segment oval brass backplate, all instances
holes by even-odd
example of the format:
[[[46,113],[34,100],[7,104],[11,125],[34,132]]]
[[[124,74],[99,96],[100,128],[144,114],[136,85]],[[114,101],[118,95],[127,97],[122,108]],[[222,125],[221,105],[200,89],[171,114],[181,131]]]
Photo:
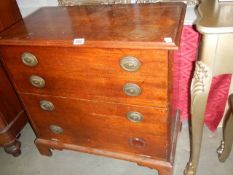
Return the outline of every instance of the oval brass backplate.
[[[141,93],[141,89],[137,84],[131,83],[126,83],[123,87],[123,91],[126,95],[131,96],[139,96]]]
[[[41,110],[42,109],[46,111],[53,111],[55,108],[52,102],[45,100],[41,100],[40,103]]]
[[[42,77],[35,75],[31,75],[30,78],[30,80],[29,80],[31,84],[35,87],[39,88],[43,88],[45,85],[45,81]]]
[[[134,111],[130,111],[129,113],[128,111],[126,115],[129,121],[130,120],[132,122],[138,123],[142,121],[144,117],[143,116],[141,113]]]
[[[52,133],[57,134],[62,134],[64,131],[60,126],[56,125],[50,125],[49,128]]]
[[[134,72],[139,70],[141,66],[141,62],[135,57],[131,56],[127,56],[123,57],[120,61],[120,64],[121,68],[125,70],[126,71],[130,72]]]
[[[28,52],[26,52],[22,54],[21,57],[22,62],[26,65],[31,67],[35,67],[38,63],[38,61],[35,55],[32,54]]]

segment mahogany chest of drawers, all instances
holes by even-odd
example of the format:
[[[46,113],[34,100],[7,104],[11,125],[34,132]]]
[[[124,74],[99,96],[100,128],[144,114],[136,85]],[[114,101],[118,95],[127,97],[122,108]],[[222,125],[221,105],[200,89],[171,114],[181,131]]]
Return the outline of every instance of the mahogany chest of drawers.
[[[2,31],[15,23],[21,19],[22,17],[19,10],[16,0],[1,0],[0,3],[0,31]]]
[[[158,3],[156,4],[84,6],[68,7],[54,7],[42,8],[13,26],[8,30],[0,34],[0,52],[3,63],[9,74],[29,116],[30,121],[37,136],[35,143],[40,153],[48,156],[52,155],[50,149],[69,149],[132,161],[142,165],[157,169],[161,175],[172,175],[175,143],[179,121],[175,115],[176,110],[172,105],[172,78],[173,50],[177,49],[183,23],[185,8],[184,3]]]
[[[14,156],[19,156],[21,152],[20,147],[21,143],[18,141],[18,137],[21,130],[26,124],[27,122],[27,117],[25,112],[15,92],[15,91],[6,75],[4,70],[1,64],[0,65],[0,146],[4,148],[5,152],[6,152],[13,155]]]
[[[12,156],[17,156],[21,153],[20,148],[20,143],[17,139],[21,130],[25,125],[27,123],[27,119],[26,114],[18,98],[16,93],[5,72],[0,62],[0,146],[4,147],[4,150],[8,153],[14,155]],[[15,0],[0,0],[0,32],[11,26],[22,18],[16,2]]]

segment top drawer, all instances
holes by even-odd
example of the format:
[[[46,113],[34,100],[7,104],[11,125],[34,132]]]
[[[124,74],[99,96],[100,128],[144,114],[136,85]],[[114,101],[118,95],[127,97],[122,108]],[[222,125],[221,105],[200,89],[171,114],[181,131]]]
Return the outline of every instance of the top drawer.
[[[168,67],[167,50],[141,50],[119,49],[107,49],[85,48],[73,48],[37,47],[1,47],[1,54],[5,65],[8,69],[12,77],[18,91],[25,93],[34,93],[61,96],[82,98],[85,99],[109,101],[134,104],[143,105],[148,105],[165,107],[167,98],[167,81]],[[123,89],[129,84],[135,84],[140,88],[141,92],[139,95],[127,95]],[[30,82],[30,78],[33,74],[39,76],[46,82],[43,88],[34,87]],[[30,53],[35,56],[28,60],[26,59],[22,61],[22,55],[25,53]]]

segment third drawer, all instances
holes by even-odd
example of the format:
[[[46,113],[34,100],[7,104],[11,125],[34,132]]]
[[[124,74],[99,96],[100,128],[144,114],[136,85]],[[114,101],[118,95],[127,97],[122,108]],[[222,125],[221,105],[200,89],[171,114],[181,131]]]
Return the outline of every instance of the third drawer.
[[[161,156],[165,158],[168,132],[167,125],[167,113],[166,109],[118,104],[75,99],[71,99],[56,97],[20,94],[23,102],[29,115],[30,120],[38,137],[44,139],[61,141],[63,143],[75,144],[99,148],[105,148],[111,150],[119,149],[120,151],[133,152],[138,154],[142,154],[154,156]],[[126,114],[131,111],[138,112],[144,116],[141,122],[133,122],[128,119]],[[50,111],[43,110],[40,106],[42,100],[46,100],[52,103],[55,107]],[[52,132],[50,128],[55,126],[55,129],[62,129],[62,133],[58,134]]]

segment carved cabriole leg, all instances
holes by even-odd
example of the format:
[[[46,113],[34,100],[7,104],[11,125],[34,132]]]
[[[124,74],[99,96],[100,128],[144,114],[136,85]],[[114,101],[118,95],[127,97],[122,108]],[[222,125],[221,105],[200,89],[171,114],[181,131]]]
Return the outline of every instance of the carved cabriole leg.
[[[15,157],[19,156],[21,154],[21,150],[20,149],[21,144],[17,139],[13,141],[5,145],[4,144],[4,149],[6,153],[11,154]]]
[[[220,146],[217,151],[218,153],[218,155],[219,161],[223,162],[227,159],[230,154],[232,148],[233,138],[233,95],[232,93],[229,97],[229,108],[226,114],[224,119],[223,134],[223,141],[222,141]]]
[[[203,62],[199,61],[196,64],[196,66],[193,79],[192,78],[191,91],[191,111],[192,119],[191,117],[192,126],[191,124],[192,129],[191,130],[191,153],[189,162],[186,167],[185,174],[186,175],[195,175],[199,159],[202,137],[204,121],[204,115],[205,111],[210,87],[212,76],[211,70],[203,63]]]

